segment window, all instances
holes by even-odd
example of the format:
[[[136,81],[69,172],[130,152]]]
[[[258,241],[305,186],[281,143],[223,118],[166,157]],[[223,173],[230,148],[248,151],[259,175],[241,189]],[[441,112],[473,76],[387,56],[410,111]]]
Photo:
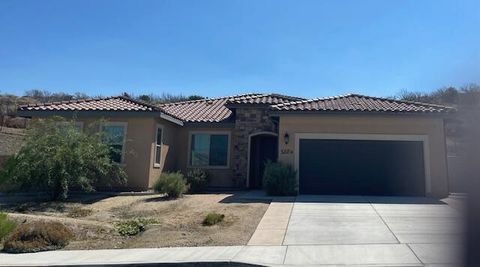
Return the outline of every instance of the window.
[[[199,133],[195,133],[191,135],[190,160],[190,166],[197,167],[228,167],[229,134],[213,134]]]
[[[83,122],[76,121],[72,123],[74,127],[77,131],[81,132],[83,128]],[[59,121],[61,122],[57,122],[56,125],[61,128],[65,128],[63,127],[67,126],[73,122],[71,121]]]
[[[161,152],[163,136],[163,130],[161,126],[157,126],[156,128],[156,132],[155,149],[155,157],[154,166],[156,166],[160,165],[161,159]]]
[[[75,126],[74,127],[80,132],[82,131],[83,127],[83,122],[77,122],[79,121],[75,122]]]
[[[114,161],[118,163],[122,163],[123,161],[124,148],[125,140],[126,124],[122,123],[108,123],[102,126],[102,131],[105,132],[105,142],[111,147],[110,154],[110,158]]]

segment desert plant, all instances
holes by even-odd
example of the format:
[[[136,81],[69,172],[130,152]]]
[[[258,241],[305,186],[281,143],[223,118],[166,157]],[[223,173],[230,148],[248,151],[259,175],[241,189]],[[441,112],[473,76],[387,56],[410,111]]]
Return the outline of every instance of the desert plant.
[[[155,183],[153,187],[156,192],[166,194],[170,198],[177,198],[179,197],[188,190],[188,187],[185,180],[183,175],[179,172],[173,172],[171,173],[162,173],[158,179]]]
[[[126,180],[126,175],[122,168],[109,157],[111,150],[110,146],[102,141],[104,133],[89,129],[80,132],[75,126],[75,122],[66,120],[58,117],[33,121],[27,132],[24,145],[17,154],[8,159],[0,173],[0,183],[16,184],[17,190],[25,190],[46,191],[50,193],[53,199],[66,199],[69,191],[72,187],[87,191],[93,191],[96,184],[123,184]]]
[[[86,217],[92,214],[94,210],[80,207],[74,207],[68,212],[68,216],[72,218],[75,218]]]
[[[159,222],[157,219],[153,218],[136,218],[136,220],[137,220],[141,223],[145,225],[156,224]]]
[[[15,228],[16,227],[16,223],[15,222],[8,219],[7,214],[0,212],[0,241],[7,237]]]
[[[225,216],[224,214],[221,214],[214,212],[207,214],[202,223],[205,226],[211,226],[221,222],[224,220]]]
[[[185,177],[187,182],[189,186],[189,191],[193,193],[194,192],[200,192],[204,191],[207,186],[209,182],[209,174],[204,170],[196,168],[188,171]]]
[[[263,181],[263,185],[268,195],[280,196],[297,195],[297,186],[296,173],[291,165],[279,162],[267,162],[265,167]]]
[[[145,223],[140,220],[136,219],[131,219],[133,220],[129,220],[116,223],[115,228],[118,233],[123,236],[132,236],[136,235],[145,230]]]
[[[4,243],[4,251],[11,253],[25,253],[59,249],[65,247],[73,237],[73,233],[61,223],[57,222],[33,222],[31,223],[27,223],[20,225]]]

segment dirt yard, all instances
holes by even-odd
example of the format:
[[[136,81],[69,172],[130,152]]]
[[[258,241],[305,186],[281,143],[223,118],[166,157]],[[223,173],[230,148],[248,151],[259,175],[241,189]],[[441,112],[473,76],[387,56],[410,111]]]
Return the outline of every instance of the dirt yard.
[[[196,195],[187,195],[177,200],[166,200],[160,195],[154,195],[118,196],[110,197],[95,195],[77,197],[65,202],[57,202],[21,201],[15,202],[1,201],[0,210],[8,213],[10,217],[21,223],[26,221],[43,220],[59,220],[75,232],[76,239],[69,244],[65,249],[138,248],[155,247],[186,246],[246,245],[268,206],[268,203],[259,201],[248,202],[238,198],[237,194],[198,194]],[[135,236],[125,237],[119,235],[115,229],[115,223],[131,219],[140,219],[148,221],[145,231]],[[209,212],[221,213],[225,215],[224,221],[214,226],[203,226],[202,221]]]

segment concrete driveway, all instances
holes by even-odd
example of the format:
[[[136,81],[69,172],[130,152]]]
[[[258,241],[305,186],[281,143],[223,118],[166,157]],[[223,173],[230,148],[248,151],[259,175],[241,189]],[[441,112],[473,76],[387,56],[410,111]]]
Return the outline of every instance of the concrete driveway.
[[[437,200],[427,198],[393,197],[337,196],[311,196],[306,195],[291,199],[287,199],[281,202],[274,201],[265,214],[248,245],[273,245],[288,246],[283,264],[296,264],[300,261],[304,264],[367,264],[377,264],[411,266],[421,266],[433,264],[457,264],[459,260],[459,244],[461,243],[462,225],[461,212]]]
[[[424,266],[434,267],[459,266],[459,246],[461,230],[461,217],[459,211],[439,201],[423,198],[320,196],[300,196],[296,198],[274,199],[270,205],[247,246],[184,247],[67,251],[53,251],[25,254],[0,254],[0,266],[92,265],[101,266],[133,265],[180,264],[180,266],[192,266],[196,262],[200,266],[251,266],[246,264],[269,266]],[[258,200],[258,196],[254,195],[251,199]],[[446,199],[450,205],[452,199]]]

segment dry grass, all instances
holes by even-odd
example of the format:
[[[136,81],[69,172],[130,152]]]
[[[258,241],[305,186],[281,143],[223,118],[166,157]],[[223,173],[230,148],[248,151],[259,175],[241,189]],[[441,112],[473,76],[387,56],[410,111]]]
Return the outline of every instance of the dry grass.
[[[71,209],[68,214],[69,217],[74,218],[86,217],[92,214],[93,212],[93,210],[88,208],[76,207],[75,207]]]
[[[47,222],[41,221],[29,223],[21,224],[5,242],[3,248],[6,252],[15,253],[21,253],[34,252],[64,248],[73,237],[73,233],[69,229],[59,222]]]
[[[74,232],[75,238],[65,249],[92,249],[125,248],[184,246],[231,245],[245,245],[254,231],[269,204],[260,202],[248,203],[242,201],[231,194],[200,194],[198,195],[188,195],[176,200],[166,200],[162,195],[122,196],[108,197],[91,201],[62,202],[34,202],[24,203],[21,209],[22,213],[16,212],[16,208],[21,204],[12,204],[0,206],[8,212],[13,212],[15,216],[10,216],[20,222],[25,220],[30,221],[50,219],[61,222]],[[121,236],[114,227],[120,222],[129,220],[140,220],[145,226],[145,230],[134,236]],[[224,221],[209,227],[202,226],[202,220],[211,212],[225,214]],[[83,216],[71,216],[79,213]],[[84,214],[84,210],[92,211]]]

